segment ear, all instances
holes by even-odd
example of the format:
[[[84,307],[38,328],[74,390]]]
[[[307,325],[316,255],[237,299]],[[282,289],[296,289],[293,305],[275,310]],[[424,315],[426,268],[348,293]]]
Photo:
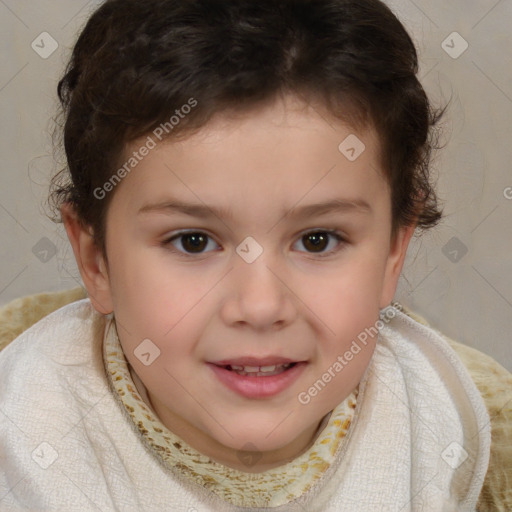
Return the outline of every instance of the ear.
[[[402,269],[409,244],[416,227],[413,223],[412,225],[398,228],[396,235],[392,240],[386,266],[380,305],[380,309],[389,306],[394,297],[400,275]]]
[[[94,244],[92,228],[83,226],[78,217],[73,207],[70,203],[64,203],[61,208],[61,213],[65,228],[74,253],[78,268],[92,304],[97,311],[103,314],[110,314],[113,310],[113,305],[107,267],[100,249]]]

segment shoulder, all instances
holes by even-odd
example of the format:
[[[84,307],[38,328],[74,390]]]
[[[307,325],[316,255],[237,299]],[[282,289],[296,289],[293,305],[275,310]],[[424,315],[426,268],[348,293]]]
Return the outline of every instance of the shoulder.
[[[512,374],[491,357],[485,353],[456,341],[436,331],[444,338],[456,353],[468,371],[483,399],[491,421],[491,449],[489,465],[482,490],[479,498],[478,507],[478,512],[489,512],[499,510],[512,510],[512,484],[509,479],[512,474]],[[404,313],[425,326],[430,327],[427,321],[419,315],[404,308]]]
[[[98,496],[107,496],[103,464],[105,460],[118,464],[117,447],[112,447],[111,435],[120,431],[121,438],[129,433],[129,425],[115,405],[115,398],[110,394],[102,356],[105,317],[96,311],[87,298],[66,305],[49,314],[26,330],[0,352],[0,452],[4,471],[0,471],[0,488],[5,499],[0,501],[8,509],[11,504],[14,510],[57,510],[59,503],[68,510],[84,510],[88,507],[83,502],[84,494],[77,492],[76,480],[98,490]],[[62,481],[62,474],[71,475]]]
[[[88,395],[92,396],[94,390],[104,390],[106,380],[104,373],[102,353],[102,344],[105,322],[105,318],[94,309],[88,298],[63,306],[40,320],[25,331],[0,352],[0,410],[5,414],[0,414],[0,428],[2,441],[7,444],[9,435],[17,442],[29,441],[30,434],[49,427],[49,420],[57,422],[66,420],[61,413],[66,410],[71,417],[69,408],[73,407],[77,410],[86,406]],[[17,426],[28,435],[19,440],[19,431],[13,430],[13,426]],[[50,411],[62,411],[57,415],[51,415]]]
[[[469,372],[483,398],[491,420],[491,449],[489,467],[479,500],[479,512],[489,512],[497,510],[512,510],[512,483],[509,478],[512,473],[512,375],[491,357],[471,347],[464,345],[449,338],[445,338],[457,353]]]
[[[28,388],[31,384],[36,385],[36,376],[47,381],[50,377],[47,372],[48,368],[62,367],[60,373],[64,374],[64,368],[74,366],[86,366],[90,364],[99,347],[94,347],[103,332],[105,319],[93,307],[89,299],[82,299],[59,308],[32,325],[6,346],[0,353],[0,402],[8,398],[9,390],[15,390],[17,394],[21,393],[23,388]]]
[[[39,293],[19,298],[12,301],[0,308],[0,351],[24,331],[52,312],[71,302],[86,298],[87,294],[81,286],[73,289],[56,292]]]

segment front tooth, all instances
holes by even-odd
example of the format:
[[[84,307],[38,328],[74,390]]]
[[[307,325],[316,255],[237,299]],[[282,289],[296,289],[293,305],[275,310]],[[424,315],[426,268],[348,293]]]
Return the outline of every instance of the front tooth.
[[[279,367],[279,368],[283,366],[284,365],[272,365],[270,366],[254,367],[248,366],[244,366],[243,369],[244,372],[249,373],[273,372],[274,371]]]
[[[260,371],[260,367],[244,366],[243,369],[243,371],[248,372],[256,372]]]

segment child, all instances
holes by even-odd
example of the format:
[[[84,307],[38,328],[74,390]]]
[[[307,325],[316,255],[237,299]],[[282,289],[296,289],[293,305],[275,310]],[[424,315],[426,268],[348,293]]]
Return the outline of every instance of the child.
[[[429,160],[441,111],[434,111],[417,79],[417,55],[411,39],[391,11],[378,0],[108,0],[96,10],[81,33],[58,91],[65,113],[64,142],[69,170],[56,178],[53,198],[59,208],[89,297],[59,309],[28,330],[1,353],[2,510],[230,511],[275,509],[281,511],[474,511],[489,463],[490,419],[480,394],[460,359],[440,334],[408,317],[392,302],[408,246],[415,229],[433,227],[441,216],[429,178]]]

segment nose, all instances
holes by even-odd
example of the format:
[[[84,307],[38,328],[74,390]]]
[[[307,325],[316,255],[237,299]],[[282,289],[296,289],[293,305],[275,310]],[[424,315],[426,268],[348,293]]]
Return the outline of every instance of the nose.
[[[236,255],[233,269],[229,274],[230,282],[222,310],[223,319],[229,325],[245,325],[261,331],[279,329],[293,322],[297,314],[293,293],[286,281],[288,274],[276,263],[276,259],[267,257],[265,251],[254,262],[248,263]]]

